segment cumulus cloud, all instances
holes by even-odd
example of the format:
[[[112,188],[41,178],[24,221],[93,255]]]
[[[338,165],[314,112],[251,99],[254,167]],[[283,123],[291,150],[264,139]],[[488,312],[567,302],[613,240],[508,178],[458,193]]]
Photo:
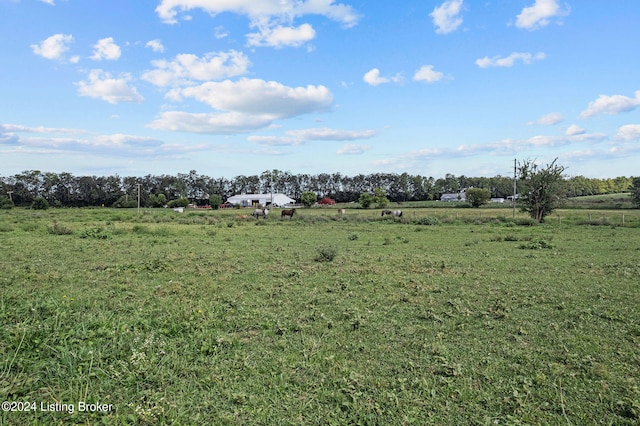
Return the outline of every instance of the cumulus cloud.
[[[42,41],[38,44],[31,45],[32,50],[35,54],[51,60],[56,59],[60,59],[64,53],[69,49],[69,45],[73,40],[73,36],[64,34],[55,34]]]
[[[98,40],[98,41],[94,46],[94,53],[90,58],[97,61],[106,60],[116,60],[120,58],[121,54],[121,50],[119,46],[115,43],[113,37],[109,37]]]
[[[158,39],[153,39],[155,40],[151,40],[146,43],[145,47],[151,48],[154,52],[164,52],[164,47],[160,40]]]
[[[333,96],[326,86],[289,87],[274,81],[266,81],[259,79],[251,79],[243,78],[238,81],[207,82],[199,86],[188,87],[180,90],[182,96],[192,98],[209,105],[218,110],[236,111],[248,114],[265,114],[277,118],[286,118],[308,113],[327,110],[333,102]]]
[[[536,0],[533,6],[525,7],[517,17],[516,20],[516,27],[529,30],[530,31],[541,28],[549,24],[551,18],[564,16],[568,15],[570,11],[568,6],[564,9],[560,7],[558,0]]]
[[[249,136],[248,139],[249,141],[257,144],[273,146],[291,146],[300,145],[304,143],[305,141],[298,138],[287,137],[273,136]]]
[[[191,54],[179,54],[172,61],[162,60],[157,60],[151,62],[155,69],[144,72],[141,78],[155,85],[165,87],[165,86],[180,85],[195,81],[204,81],[217,80],[246,74],[250,63],[249,59],[243,53],[233,50],[226,52],[214,52],[208,53],[203,57]]]
[[[372,149],[372,147],[368,145],[349,144],[345,144],[340,148],[336,151],[336,154],[341,155],[359,155],[364,153]]]
[[[616,139],[628,142],[635,141],[640,141],[640,124],[632,124],[630,125],[625,125],[620,127],[617,132]]]
[[[316,33],[312,26],[306,23],[297,27],[287,26],[278,26],[272,27],[266,26],[262,26],[257,33],[253,33],[247,34],[248,46],[266,46],[278,48],[287,47],[298,47],[315,38]]]
[[[88,81],[81,81],[77,83],[79,96],[84,96],[101,99],[112,104],[116,104],[122,102],[141,102],[145,99],[137,92],[136,88],[129,85],[131,78],[129,74],[122,74],[116,79],[109,73],[99,69],[95,69],[90,72],[88,77]]]
[[[566,135],[569,136],[574,136],[581,135],[586,133],[586,130],[574,124],[574,125],[569,126],[566,131]]]
[[[363,76],[363,81],[370,85],[375,86],[391,82],[395,82],[398,83],[402,81],[402,77],[401,74],[396,74],[392,76],[388,77],[381,77],[379,68],[374,68],[369,71]]]
[[[350,5],[336,4],[334,0],[304,0],[300,1],[284,0],[280,1],[270,0],[240,0],[226,1],[194,0],[162,0],[156,8],[156,12],[163,22],[172,24],[177,22],[177,13],[196,9],[200,9],[212,15],[219,14],[225,12],[230,12],[248,16],[254,22],[277,19],[282,20],[291,20],[297,17],[311,14],[320,15],[339,22],[348,27],[355,26],[360,18]]]
[[[439,81],[444,78],[444,74],[441,72],[435,71],[433,65],[424,65],[414,74],[413,79],[416,81],[424,81],[428,83],[431,83]]]
[[[495,55],[493,58],[485,57],[475,61],[476,65],[481,68],[496,67],[511,67],[519,60],[526,64],[530,64],[537,60],[541,60],[545,58],[545,55],[542,51],[534,55],[530,53],[525,53],[515,52],[504,58]]]
[[[289,118],[309,113],[328,110],[333,101],[333,94],[324,86],[289,87],[277,82],[244,78],[238,81],[207,82],[201,85],[172,90],[171,95],[174,99],[191,98],[208,105],[217,112],[194,114],[176,111],[165,112],[150,124],[150,128],[178,131],[187,131],[199,133],[224,134],[246,132],[269,126],[274,120]]]
[[[623,95],[612,95],[614,96],[601,95],[594,101],[590,102],[586,110],[579,115],[583,118],[589,118],[601,114],[615,115],[624,112],[628,112],[633,110],[640,106],[640,91],[635,91],[635,98],[631,98]]]
[[[53,0],[39,0],[42,2],[53,6],[55,5],[55,1]]]
[[[561,113],[557,112],[554,112],[547,114],[540,117],[536,120],[528,123],[530,125],[554,125],[559,123],[563,121],[564,119]]]
[[[378,68],[374,68],[369,71],[363,76],[363,80],[370,85],[375,86],[389,82],[389,78],[380,77],[380,72]]]
[[[430,15],[436,28],[436,33],[441,34],[447,34],[456,30],[462,24],[463,20],[460,14],[463,8],[463,0],[448,0],[438,6],[434,9]]]

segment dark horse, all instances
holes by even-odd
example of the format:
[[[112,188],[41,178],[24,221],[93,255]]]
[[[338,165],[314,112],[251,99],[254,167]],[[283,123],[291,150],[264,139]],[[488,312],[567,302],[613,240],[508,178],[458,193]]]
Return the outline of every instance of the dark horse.
[[[291,220],[296,211],[296,210],[294,207],[293,209],[287,210],[282,210],[281,214],[281,218],[286,217],[284,216],[289,216]]]

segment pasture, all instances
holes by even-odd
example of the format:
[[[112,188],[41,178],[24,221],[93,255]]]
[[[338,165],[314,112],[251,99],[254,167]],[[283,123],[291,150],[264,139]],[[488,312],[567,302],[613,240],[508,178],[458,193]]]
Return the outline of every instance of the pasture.
[[[639,424],[640,416],[640,211],[561,211],[537,226],[520,214],[513,220],[509,209],[405,209],[402,217],[381,217],[380,209],[348,210],[340,217],[335,209],[299,209],[293,217],[282,217],[279,208],[257,221],[248,210],[200,211],[100,209],[0,210],[0,395],[3,401],[35,402],[35,410],[0,412],[0,424],[363,424],[370,425],[479,424]],[[109,410],[79,411],[80,402],[110,405]]]

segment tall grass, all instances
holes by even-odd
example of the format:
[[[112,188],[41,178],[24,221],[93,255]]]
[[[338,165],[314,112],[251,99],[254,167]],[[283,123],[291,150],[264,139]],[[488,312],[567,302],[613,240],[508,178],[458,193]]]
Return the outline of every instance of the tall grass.
[[[408,209],[401,220],[382,220],[376,211],[349,211],[342,219],[331,211],[301,210],[293,220],[241,218],[239,211],[180,214],[168,211],[123,212],[106,209],[32,211],[16,209],[0,212],[3,229],[0,242],[0,393],[4,401],[37,401],[36,412],[1,412],[2,424],[602,424],[638,424],[640,401],[637,345],[640,341],[639,275],[640,232],[638,228],[583,225],[569,219],[525,226],[526,217],[505,218],[503,213],[446,210]],[[113,405],[106,412],[44,412],[38,404],[68,403],[77,407],[80,401]],[[73,233],[50,232],[52,223]],[[423,217],[439,218],[437,223],[419,223]]]

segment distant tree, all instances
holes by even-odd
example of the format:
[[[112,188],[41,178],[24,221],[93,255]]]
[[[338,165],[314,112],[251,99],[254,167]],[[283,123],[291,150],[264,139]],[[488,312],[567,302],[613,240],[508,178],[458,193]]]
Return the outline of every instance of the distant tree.
[[[160,194],[156,195],[152,193],[149,197],[149,202],[150,206],[156,208],[160,207],[164,207],[167,203],[167,199],[165,195],[164,194]]]
[[[221,204],[222,204],[222,196],[221,196],[218,194],[211,194],[209,198],[210,206],[214,209],[219,209]]]
[[[168,206],[168,207],[172,208],[177,207],[186,207],[188,206],[190,202],[188,198],[180,198],[173,200],[169,201]]]
[[[362,208],[368,209],[373,203],[376,199],[375,196],[369,193],[362,193],[359,198],[359,204],[360,204]]]
[[[632,193],[633,204],[638,208],[640,208],[640,177],[634,177],[632,181],[631,193]]]
[[[301,200],[302,204],[306,207],[310,207],[317,202],[317,196],[315,192],[311,191],[304,191],[301,197]]]
[[[470,188],[465,191],[467,200],[473,207],[478,208],[483,205],[488,203],[491,198],[491,194],[489,189],[483,188]]]
[[[564,176],[565,167],[556,164],[557,158],[552,162],[543,167],[530,160],[518,164],[518,182],[520,190],[520,196],[518,200],[521,210],[528,212],[532,219],[540,222],[549,214],[554,210],[565,193]]]
[[[31,205],[31,209],[38,210],[45,210],[49,208],[49,204],[45,198],[43,197],[36,197],[33,201]]]
[[[383,208],[389,205],[390,201],[387,197],[387,193],[385,189],[381,188],[375,188],[374,191],[374,195],[375,201],[377,205],[379,208]]]

